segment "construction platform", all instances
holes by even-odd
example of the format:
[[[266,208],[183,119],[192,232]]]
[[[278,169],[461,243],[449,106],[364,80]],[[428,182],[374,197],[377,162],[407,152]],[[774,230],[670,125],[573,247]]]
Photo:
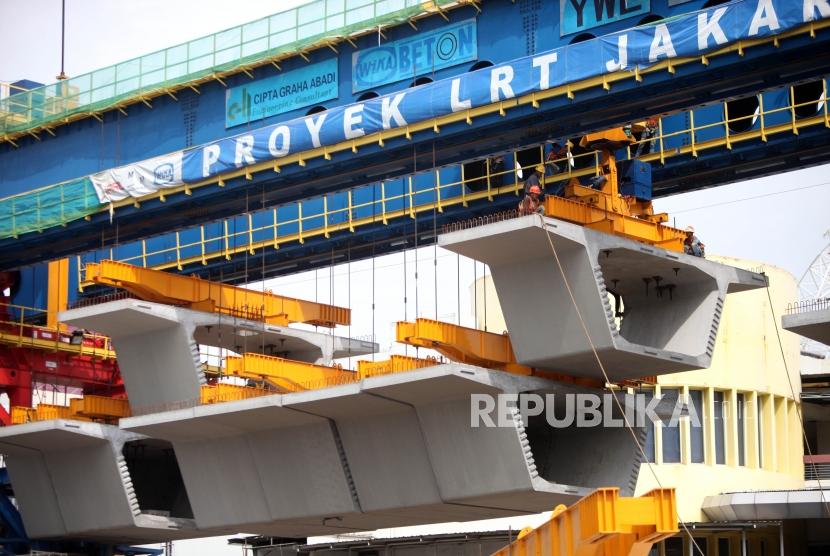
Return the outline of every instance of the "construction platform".
[[[763,275],[604,233],[556,219],[531,215],[445,233],[439,237],[439,246],[489,265],[517,361],[526,366],[594,378],[603,378],[596,357],[602,362],[611,381],[704,368],[710,366],[726,294],[766,287]]]

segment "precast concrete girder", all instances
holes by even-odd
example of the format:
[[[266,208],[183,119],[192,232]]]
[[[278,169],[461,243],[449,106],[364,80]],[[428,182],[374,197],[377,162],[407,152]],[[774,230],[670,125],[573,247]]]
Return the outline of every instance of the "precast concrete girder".
[[[599,428],[564,431],[547,426],[542,415],[524,416],[514,403],[496,403],[497,395],[527,393],[572,393],[589,391],[540,379],[456,364],[448,364],[370,378],[352,384],[191,408],[122,419],[121,428],[172,442],[199,529],[229,527],[259,534],[296,537],[446,521],[459,521],[535,513],[575,500],[601,484],[619,485],[628,492],[640,462],[628,430]],[[493,400],[492,426],[485,420],[475,421],[476,394]],[[578,445],[605,446],[614,457],[598,457],[597,450],[578,450]]]
[[[782,327],[787,330],[807,338],[830,346],[830,300],[815,310],[811,310],[784,315],[782,317]]]
[[[556,219],[532,215],[440,235],[439,246],[489,265],[518,363],[584,377],[603,378],[593,351],[594,347],[612,381],[709,367],[726,294],[765,286],[765,277],[751,272],[596,231]]]
[[[121,430],[115,426],[71,420],[52,420],[0,428],[0,451],[5,455],[16,499],[30,538],[84,538],[101,541],[136,543],[186,538],[195,536],[195,525],[183,489],[167,479],[178,472],[169,465],[143,466],[137,477],[131,468],[129,454],[125,455],[125,445],[145,444],[151,441],[142,435]],[[168,489],[163,495],[153,494],[153,489]],[[172,504],[162,505],[164,496]]]
[[[160,411],[173,405],[200,399],[200,386],[206,382],[198,345],[221,347],[238,353],[253,352],[319,364],[330,364],[334,358],[371,353],[377,350],[377,344],[215,313],[210,313],[133,299],[125,299],[61,312],[60,319],[65,323],[110,335],[116,348],[120,371],[134,412],[152,409]]]

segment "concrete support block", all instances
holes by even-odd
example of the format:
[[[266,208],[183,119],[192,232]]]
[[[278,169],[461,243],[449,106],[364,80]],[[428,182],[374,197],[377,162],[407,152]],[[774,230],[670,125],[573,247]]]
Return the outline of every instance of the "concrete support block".
[[[612,381],[709,367],[726,294],[765,286],[764,277],[758,274],[603,233],[555,219],[534,215],[441,235],[438,245],[489,265],[518,361],[525,365],[600,379],[602,375],[580,319],[580,313],[592,342]],[[614,295],[622,300],[618,308]]]
[[[335,358],[370,353],[377,350],[376,344],[316,332],[266,324],[261,322],[130,299],[126,299],[65,311],[60,314],[61,321],[109,335],[117,352],[119,367],[134,412],[159,411],[199,399],[199,388],[205,381],[198,345],[221,347],[237,353],[250,352],[327,365]]]
[[[800,335],[804,337],[824,344],[830,346],[830,305],[826,305],[827,308],[810,311],[806,311],[782,316],[782,327],[787,330]]]
[[[144,440],[143,436],[123,431],[114,426],[67,420],[55,420],[14,426],[0,430],[0,450],[5,456],[15,493],[28,534],[33,538],[70,537],[123,542],[143,542],[194,536],[195,524],[191,518],[166,515],[158,508],[144,508],[137,489],[152,486],[135,484],[123,451],[127,442]]]

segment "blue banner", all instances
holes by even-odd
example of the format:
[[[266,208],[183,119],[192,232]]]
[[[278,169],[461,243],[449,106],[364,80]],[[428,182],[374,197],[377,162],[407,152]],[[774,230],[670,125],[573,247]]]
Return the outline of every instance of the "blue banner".
[[[650,0],[560,0],[560,32],[562,36],[579,32],[638,15],[650,13]]]
[[[185,183],[194,183],[233,170],[321,147],[333,145],[385,130],[394,129],[601,75],[620,72],[632,74],[635,68],[645,68],[672,58],[694,57],[720,49],[738,40],[768,37],[783,33],[812,21],[830,19],[830,6],[826,0],[737,0],[730,3],[597,38],[446,79],[345,106],[338,106],[316,114],[274,124],[186,150],[183,156],[182,179]]]
[[[338,60],[333,58],[328,60],[285,72],[273,77],[254,81],[241,86],[231,88],[226,91],[226,128],[232,127],[301,108],[318,104],[323,101],[338,98]]]
[[[358,92],[382,85],[407,80],[412,81],[417,77],[444,68],[477,59],[476,19],[471,19],[458,23],[444,26],[439,30],[417,34],[416,36],[391,42],[383,46],[356,51],[352,56],[352,74],[353,92]]]

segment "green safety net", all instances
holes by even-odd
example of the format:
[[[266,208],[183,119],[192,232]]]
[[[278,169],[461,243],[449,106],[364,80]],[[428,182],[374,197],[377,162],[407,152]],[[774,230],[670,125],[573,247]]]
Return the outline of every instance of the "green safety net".
[[[88,176],[0,200],[0,238],[16,237],[22,234],[41,230],[70,222],[99,211],[101,206],[91,181]]]
[[[429,9],[459,3],[459,0],[317,0],[292,9],[70,79],[0,99],[0,136],[26,131],[61,120],[73,114],[106,110],[130,99],[175,87],[218,73],[298,51],[358,32],[402,22]]]

